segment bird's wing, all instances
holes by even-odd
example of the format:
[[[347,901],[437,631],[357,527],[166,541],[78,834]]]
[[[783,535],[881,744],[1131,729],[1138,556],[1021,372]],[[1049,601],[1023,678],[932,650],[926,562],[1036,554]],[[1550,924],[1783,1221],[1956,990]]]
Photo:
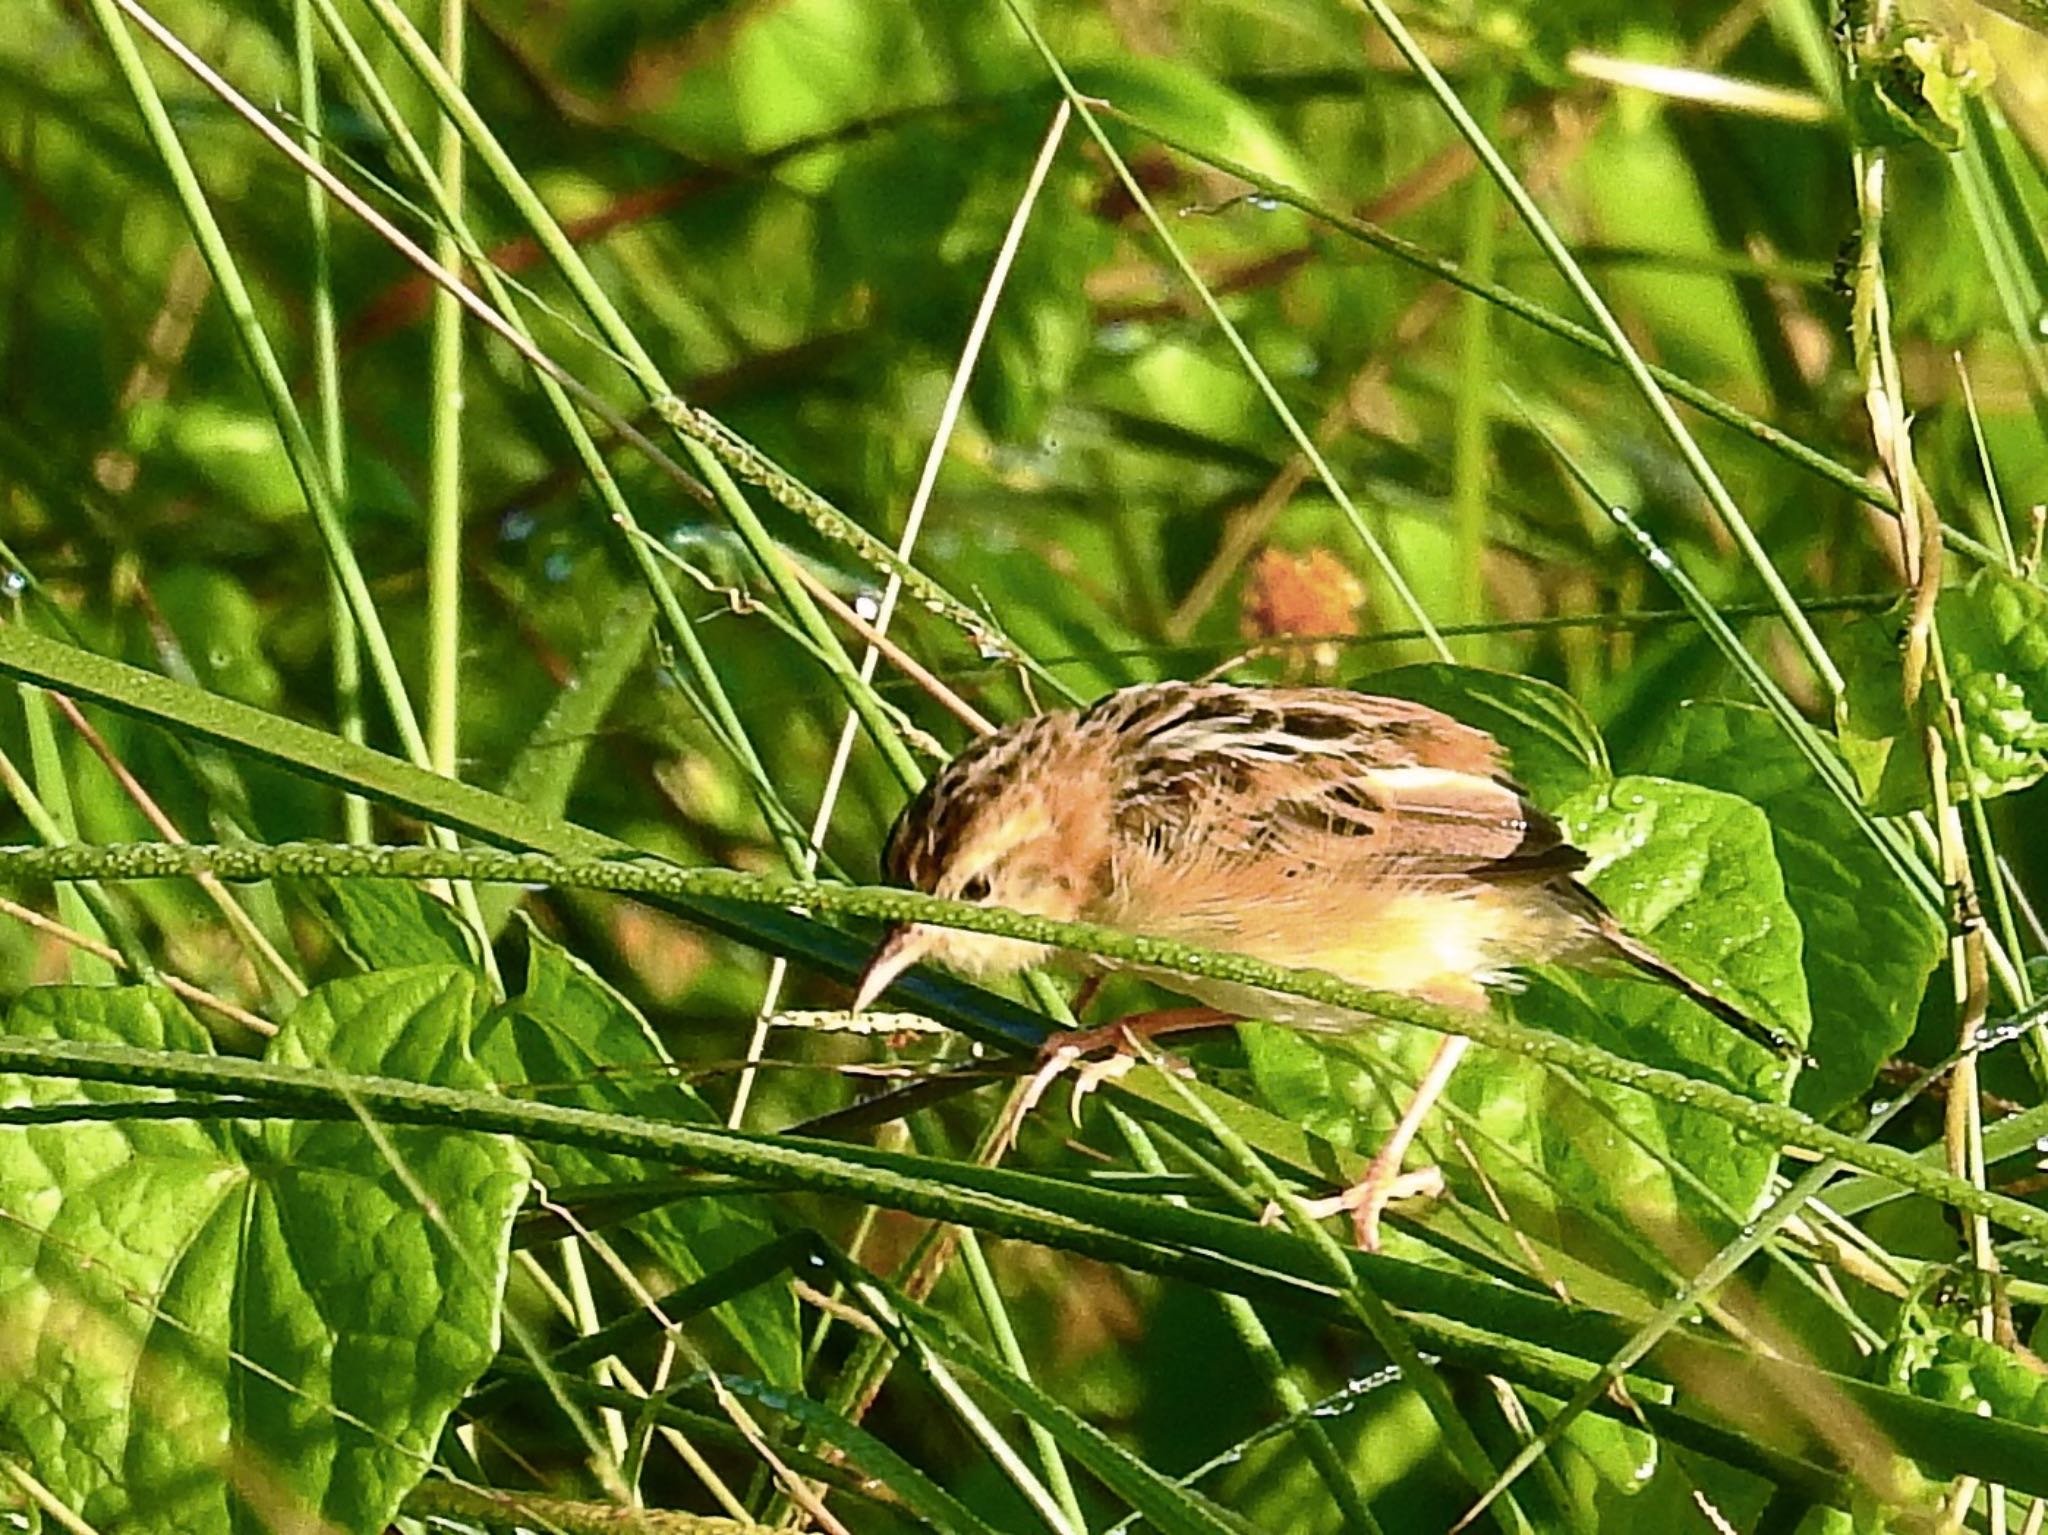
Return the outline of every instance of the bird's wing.
[[[1302,859],[1322,868],[1369,867],[1381,877],[1401,881],[1456,876],[1496,879],[1549,878],[1584,867],[1585,859],[1507,774],[1494,738],[1419,703],[1330,689],[1237,689],[1191,687],[1147,690],[1144,707],[1120,723],[1128,764],[1117,807],[1122,827],[1169,857],[1176,846],[1224,859]]]

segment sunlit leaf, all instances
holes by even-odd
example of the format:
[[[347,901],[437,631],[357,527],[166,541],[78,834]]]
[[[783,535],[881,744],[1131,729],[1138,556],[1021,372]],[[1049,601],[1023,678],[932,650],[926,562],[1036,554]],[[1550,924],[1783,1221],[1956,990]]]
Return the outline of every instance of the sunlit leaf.
[[[1879,1063],[1893,1055],[1911,1034],[1926,983],[1944,949],[1940,920],[1906,886],[1768,714],[1756,707],[1716,702],[1690,702],[1672,713],[1668,729],[1639,764],[1643,770],[1742,795],[1763,809],[1802,935],[1803,965],[1813,1012],[1812,1054],[1818,1065],[1799,1080],[1794,1101],[1811,1111],[1826,1114],[1869,1084]]]
[[[2028,787],[2048,771],[2048,590],[1988,567],[1962,586],[1945,589],[1937,602],[1936,618],[1963,729],[1962,752],[1949,748],[1951,791],[1992,797]],[[1921,721],[1907,721],[1901,692],[1901,664],[1896,642],[1903,620],[1897,612],[1852,624],[1847,633],[1849,691],[1845,705],[1844,748],[1875,810],[1893,815],[1928,804],[1924,749],[1917,735]],[[1922,717],[1936,706],[1937,690],[1931,676],[1920,694]]]
[[[504,1138],[444,1129],[369,1131],[358,1123],[200,1121],[68,1123],[0,1132],[0,1307],[13,1366],[0,1374],[0,1419],[56,1495],[96,1528],[224,1531],[322,1519],[341,1529],[380,1529],[426,1469],[448,1413],[494,1355],[511,1217],[522,1196],[525,1160]],[[471,972],[446,968],[396,971],[334,983],[306,999],[272,1045],[270,1058],[477,1088],[484,1083],[466,1048],[483,1003]],[[205,1036],[171,997],[143,989],[48,989],[26,993],[8,1018],[13,1033],[204,1052]],[[152,1089],[16,1078],[5,1093],[11,1103],[133,1102],[168,1096]]]

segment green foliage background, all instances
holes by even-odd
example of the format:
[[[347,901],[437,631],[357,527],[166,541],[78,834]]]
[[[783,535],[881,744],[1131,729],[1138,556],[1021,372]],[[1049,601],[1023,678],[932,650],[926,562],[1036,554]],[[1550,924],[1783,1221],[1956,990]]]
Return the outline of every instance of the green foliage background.
[[[396,0],[17,0],[0,31],[0,653],[5,842],[77,847],[62,871],[1,849],[0,1467],[15,1507],[92,1529],[679,1528],[1338,1530],[1446,1529],[1479,1500],[1500,1528],[2018,1529],[2048,1493],[2037,1340],[2047,1219],[2032,1174],[2048,1057],[2025,1026],[1959,1067],[1963,1028],[2035,1021],[2048,889],[2048,600],[2038,567],[2048,467],[2048,38],[1977,7],[1649,6],[1229,5],[473,4],[459,48],[440,9]],[[1394,998],[1338,1043],[1259,1026],[1189,1048],[1198,1086],[1153,1068],[1032,1119],[1001,1169],[978,1165],[1011,1078],[941,1072],[1029,1049],[1070,988],[921,980],[901,994],[950,1030],[846,1028],[847,980],[898,898],[776,882],[872,883],[883,834],[918,778],[970,737],[946,691],[997,722],[1135,682],[1209,674],[1369,687],[1433,703],[1497,733],[1624,923],[1811,1052],[1783,1060],[1640,981],[1546,970],[1501,1003],[1423,1144],[1450,1186],[1368,1258],[1263,1208],[1356,1172],[1452,1015]],[[424,842],[432,825],[540,859],[495,883],[334,845]],[[848,528],[894,543],[920,517],[892,639],[929,676],[858,660],[890,572]],[[996,268],[1005,271],[926,505],[918,482]],[[169,838],[224,852],[229,891],[112,848]],[[488,329],[441,296],[404,238],[471,277]],[[1688,400],[1672,429],[1611,338]],[[257,123],[308,152],[361,201],[340,206]],[[1472,147],[1498,153],[1549,222],[1536,229]],[[893,1116],[861,1105],[930,1076],[944,1086]],[[1069,945],[1149,959],[1116,935],[1066,932]],[[1102,1017],[1156,999],[1114,980]]]

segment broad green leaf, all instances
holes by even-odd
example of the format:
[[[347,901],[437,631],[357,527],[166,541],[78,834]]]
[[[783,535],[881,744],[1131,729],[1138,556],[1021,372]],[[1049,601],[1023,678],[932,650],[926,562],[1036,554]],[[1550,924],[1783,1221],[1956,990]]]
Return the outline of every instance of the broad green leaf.
[[[1481,668],[1440,663],[1424,663],[1371,674],[1354,684],[1362,691],[1387,694],[1430,705],[1493,735],[1507,751],[1511,773],[1543,804],[1551,808],[1570,794],[1612,778],[1605,747],[1596,728],[1579,703],[1563,690],[1539,680]]]
[[[1729,1234],[1762,1194],[1775,1154],[1722,1119],[1600,1084],[1567,1084],[1534,1064],[1476,1052],[1453,1079],[1446,1098],[1493,1191],[1553,1244],[1583,1254],[1601,1231],[1631,1233],[1637,1251],[1708,1242]],[[1557,807],[1569,836],[1593,858],[1586,879],[1625,926],[1705,985],[1714,986],[1797,1040],[1810,1027],[1798,919],[1787,900],[1764,813],[1736,796],[1662,779],[1627,777],[1583,790]],[[1621,970],[1613,977],[1545,969],[1532,974],[1523,992],[1496,998],[1522,1021],[1764,1098],[1782,1100],[1790,1089],[1787,1065],[1674,991]],[[1246,1030],[1255,1077],[1276,1111],[1339,1143],[1370,1149],[1384,1136],[1405,1086],[1383,1087],[1365,1059],[1374,1040],[1402,1061],[1410,1082],[1436,1041],[1416,1031],[1391,1028],[1324,1043],[1273,1028]],[[1455,1195],[1476,1203],[1488,1198],[1439,1136],[1432,1141]]]
[[[1762,810],[1736,794],[1655,777],[1630,775],[1583,792],[1557,809],[1568,838],[1590,856],[1582,879],[1599,895],[1625,929],[1648,942],[1692,976],[1803,1044],[1811,1033],[1808,991],[1797,965],[1801,938]],[[1604,1008],[1629,1021],[1646,1048],[1639,1058],[1691,1058],[1750,1091],[1787,1085],[1774,1057],[1670,988],[1638,979],[1625,967],[1626,983],[1589,980],[1589,992]]]
[[[477,957],[467,928],[450,907],[410,881],[340,878],[301,882],[342,947],[363,970],[371,972],[420,965],[472,965]]]
[[[1936,618],[1956,700],[1962,716],[1967,763],[1950,747],[1951,788],[1988,798],[2028,787],[2048,771],[2048,590],[1988,567],[1962,586],[1945,589],[1937,601]],[[1874,809],[1887,815],[1927,805],[1926,773],[1916,722],[1907,721],[1901,695],[1901,664],[1896,642],[1901,620],[1896,611],[1850,624],[1844,635],[1844,662],[1849,686],[1843,718],[1844,749]],[[1932,709],[1938,696],[1931,675],[1922,694],[1922,709]]]
[[[0,1374],[0,1422],[43,1483],[100,1532],[265,1530],[317,1521],[345,1530],[381,1529],[428,1465],[448,1414],[494,1355],[511,1220],[521,1198],[526,1164],[509,1140],[442,1128],[370,1132],[356,1122],[130,1121],[64,1123],[0,1132],[0,1319],[14,1365]],[[475,976],[442,967],[351,978],[309,995],[273,1043],[269,1058],[471,1088],[483,1085],[466,1043],[483,1007]],[[14,1033],[204,1052],[205,1035],[172,997],[146,989],[52,988],[25,993],[8,1019]],[[13,1104],[162,1100],[162,1091],[17,1078],[4,1087]]]
[[[494,1010],[478,1034],[477,1057],[507,1091],[541,1101],[676,1122],[717,1125],[720,1121],[690,1086],[676,1075],[675,1064],[637,1011],[581,961],[536,932],[529,931],[528,975],[524,990]],[[633,1218],[627,1225],[667,1267],[678,1283],[689,1283],[751,1251],[776,1234],[762,1200],[724,1194],[716,1199],[680,1199]],[[769,1383],[793,1387],[800,1377],[794,1297],[784,1284],[757,1290],[712,1312]],[[561,1146],[536,1148],[537,1176],[556,1187],[603,1185],[629,1188],[646,1177],[646,1165],[634,1159]]]
[[[1930,1326],[1916,1338],[1892,1350],[1887,1374],[1916,1395],[2038,1428],[2048,1428],[2048,1378],[2011,1351],[1966,1333],[1951,1315],[1946,1326]]]
[[[1964,720],[1974,791],[1987,797],[2029,786],[2048,771],[2048,590],[1987,568],[1958,592],[1945,592],[1937,610],[1952,683]]]
[[[1944,950],[1942,925],[1902,883],[1770,716],[1759,707],[1721,702],[1687,703],[1671,715],[1671,727],[1636,765],[1647,771],[1742,795],[1763,809],[1803,938],[1803,965],[1814,1014],[1810,1050],[1818,1066],[1801,1075],[1794,1094],[1797,1105],[1815,1114],[1827,1115],[1870,1084],[1878,1064],[1896,1052],[1911,1034],[1927,981]]]

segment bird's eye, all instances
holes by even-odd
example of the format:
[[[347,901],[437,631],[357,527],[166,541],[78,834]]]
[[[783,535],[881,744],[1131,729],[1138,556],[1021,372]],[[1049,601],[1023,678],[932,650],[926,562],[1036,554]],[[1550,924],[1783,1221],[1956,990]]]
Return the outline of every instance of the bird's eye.
[[[959,899],[965,902],[979,902],[987,900],[991,894],[991,884],[988,876],[984,873],[974,875],[962,884],[959,891]]]

